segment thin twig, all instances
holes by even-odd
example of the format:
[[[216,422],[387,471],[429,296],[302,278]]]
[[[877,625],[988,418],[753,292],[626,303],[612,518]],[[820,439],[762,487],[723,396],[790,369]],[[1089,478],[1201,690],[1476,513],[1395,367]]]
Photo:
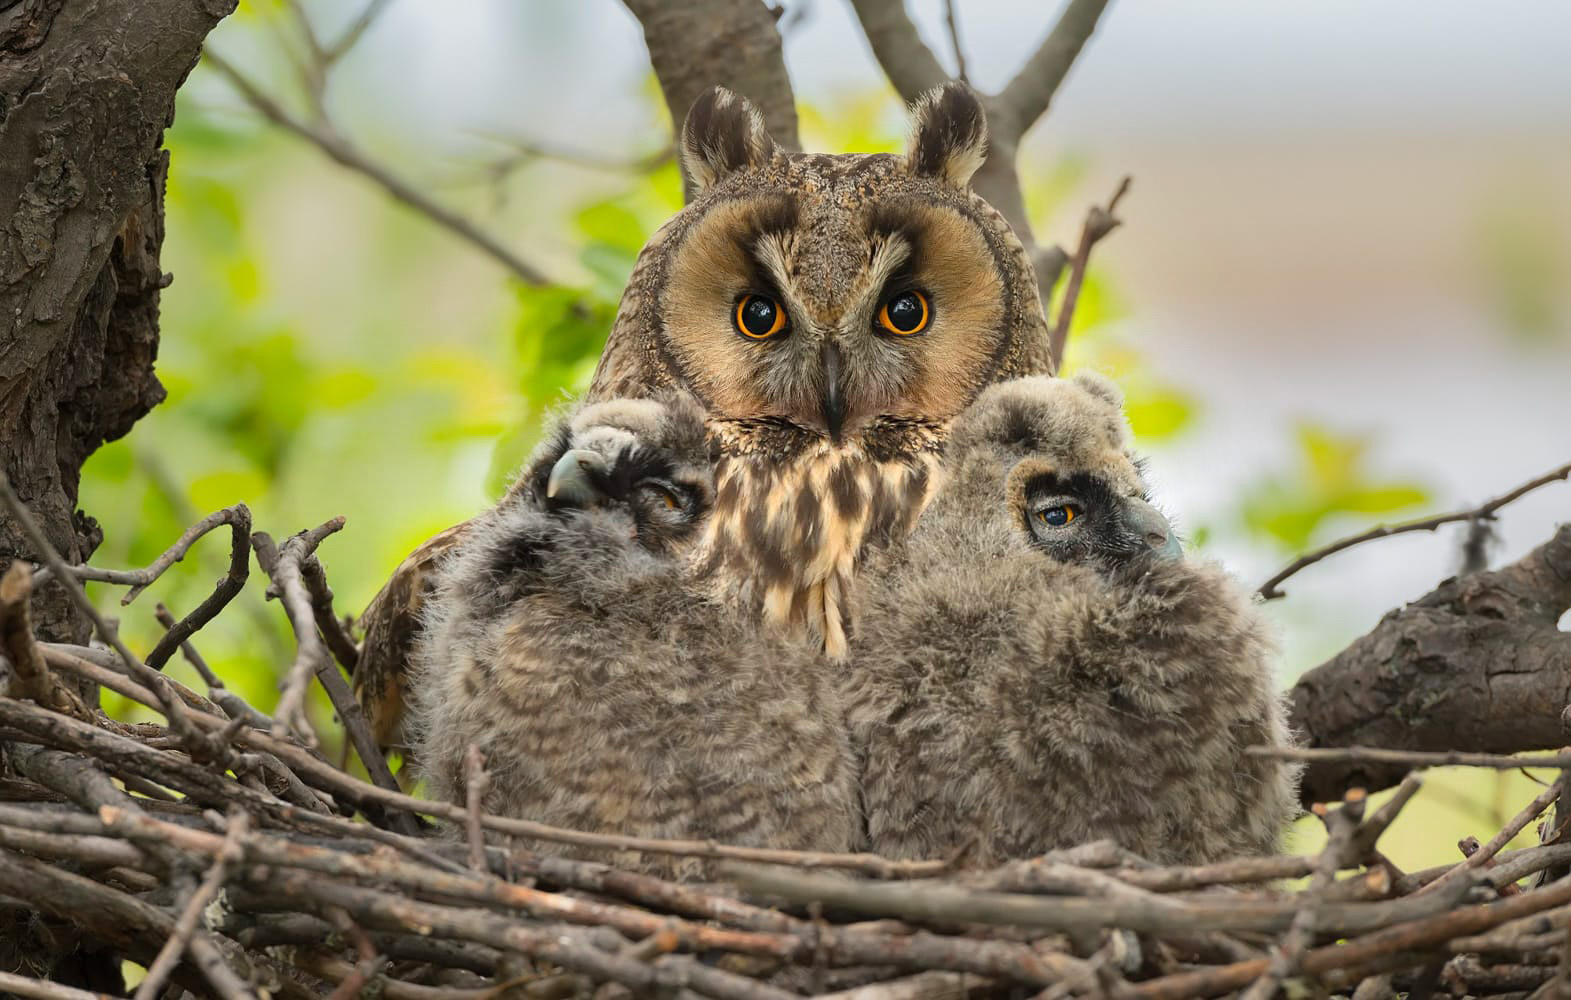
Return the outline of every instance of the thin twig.
[[[1306,895],[1322,894],[1333,884],[1337,871],[1350,857],[1354,848],[1354,839],[1367,800],[1361,789],[1354,789],[1347,794],[1341,807],[1324,815],[1329,837],[1315,865]],[[1312,942],[1321,910],[1311,899],[1294,917],[1280,944],[1273,954],[1265,972],[1242,994],[1242,1000],[1268,1000],[1275,995],[1280,984],[1296,972]]]
[[[957,78],[969,84],[969,80],[963,48],[961,42],[957,23],[956,10],[956,0],[945,0],[945,8],[946,24],[950,41],[957,65]]]
[[[555,284],[549,277],[473,223],[437,202],[411,183],[397,176],[362,152],[340,134],[325,127],[300,120],[265,93],[216,52],[209,48],[203,52],[203,60],[230,81],[242,98],[257,112],[275,124],[314,145],[335,162],[370,179],[391,196],[484,252],[525,284],[535,286]]]
[[[1551,806],[1559,795],[1564,786],[1564,777],[1556,780],[1514,817],[1484,845],[1465,857],[1464,861],[1440,878],[1418,890],[1418,894],[1434,891],[1466,875],[1470,871],[1483,867],[1494,859],[1497,853],[1531,822]]]
[[[1262,584],[1256,591],[1262,599],[1271,600],[1284,596],[1279,585],[1303,569],[1339,552],[1366,542],[1405,533],[1420,531],[1433,531],[1446,524],[1467,521],[1491,520],[1496,511],[1540,487],[1571,478],[1571,462],[1525,483],[1506,493],[1474,508],[1392,525],[1382,525],[1348,537],[1303,554]]]
[[[369,0],[361,12],[346,28],[337,39],[323,48],[324,63],[329,67],[338,61],[354,47],[390,4],[391,0]]]
[[[477,871],[488,871],[483,832],[481,824],[482,800],[489,778],[484,766],[484,759],[478,746],[470,744],[464,759],[467,814],[466,826],[470,853],[470,867]]]
[[[1126,175],[1120,182],[1106,207],[1093,205],[1087,214],[1079,244],[1070,264],[1070,272],[1055,321],[1050,333],[1050,351],[1056,365],[1061,365],[1070,325],[1073,318],[1093,247],[1122,223],[1115,214],[1119,202],[1129,190],[1132,179]]]
[[[1245,749],[1247,755],[1310,762],[1340,762],[1396,764],[1414,767],[1463,766],[1515,771],[1522,768],[1571,768],[1571,752],[1517,756],[1453,751],[1410,751],[1363,747],[1294,748],[1270,746],[1252,746]]]
[[[243,810],[233,809],[229,816],[226,834],[203,881],[190,896],[176,921],[174,930],[148,969],[134,996],[134,1000],[153,1000],[197,933],[204,911],[216,898],[230,876],[231,870],[243,857],[243,839],[249,831],[249,818]]]
[[[276,735],[283,735],[278,727],[290,727],[307,741],[314,735],[304,709],[304,698],[314,674],[329,697],[352,744],[376,787],[394,791],[400,789],[368,726],[362,710],[330,655],[317,626],[323,615],[332,622],[331,592],[314,553],[324,539],[342,528],[345,520],[340,516],[307,531],[301,532],[276,545],[268,534],[258,531],[252,538],[260,565],[274,583],[268,593],[282,601],[297,641],[297,654],[283,682],[283,692],[274,713]],[[390,819],[400,832],[412,835],[420,832],[412,817],[398,813]],[[306,581],[313,578],[315,587]]]

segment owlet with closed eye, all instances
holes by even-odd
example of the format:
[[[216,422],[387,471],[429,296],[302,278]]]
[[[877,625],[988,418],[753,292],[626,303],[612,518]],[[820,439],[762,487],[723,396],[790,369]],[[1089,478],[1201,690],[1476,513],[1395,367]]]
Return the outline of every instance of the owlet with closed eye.
[[[680,157],[694,193],[690,204],[654,235],[640,255],[587,397],[591,401],[684,389],[704,405],[717,464],[715,505],[695,552],[699,576],[776,622],[807,628],[831,655],[843,655],[852,618],[851,583],[864,547],[904,536],[936,489],[938,458],[950,421],[989,384],[1052,369],[1034,273],[1022,246],[1003,218],[967,185],[986,154],[986,125],[980,102],[963,84],[952,84],[929,93],[914,105],[910,145],[906,154],[793,154],[777,147],[752,104],[718,87],[694,103],[681,132]]]

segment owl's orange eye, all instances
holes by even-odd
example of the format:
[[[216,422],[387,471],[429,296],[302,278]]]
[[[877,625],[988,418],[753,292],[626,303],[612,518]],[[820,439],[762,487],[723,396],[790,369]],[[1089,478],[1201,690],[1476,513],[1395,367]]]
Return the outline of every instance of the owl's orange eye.
[[[1053,527],[1063,527],[1075,520],[1082,513],[1078,504],[1068,503],[1041,509],[1036,512],[1037,519],[1044,524]]]
[[[767,296],[748,294],[739,299],[736,305],[733,318],[737,331],[750,339],[763,340],[782,332],[787,324],[786,311],[776,302]]]
[[[908,290],[893,296],[882,306],[878,315],[878,324],[887,332],[902,336],[920,333],[927,327],[931,317],[931,313],[926,295],[918,290]]]

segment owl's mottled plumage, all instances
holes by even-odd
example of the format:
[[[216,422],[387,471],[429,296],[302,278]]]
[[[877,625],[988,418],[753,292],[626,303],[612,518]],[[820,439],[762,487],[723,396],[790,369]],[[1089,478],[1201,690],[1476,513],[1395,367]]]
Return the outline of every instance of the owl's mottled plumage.
[[[912,110],[912,136],[907,154],[791,154],[777,147],[751,104],[719,88],[697,101],[684,124],[679,149],[695,194],[690,204],[656,233],[639,257],[587,398],[644,396],[675,387],[693,393],[705,407],[718,457],[715,508],[700,545],[700,576],[775,622],[804,626],[834,655],[844,654],[852,621],[854,568],[868,546],[906,533],[936,488],[938,456],[951,420],[993,381],[1052,370],[1034,274],[1024,250],[1002,217],[967,186],[986,151],[986,125],[978,99],[960,83],[926,95]],[[743,334],[739,309],[755,296],[781,311],[779,330],[757,337]],[[922,326],[908,334],[881,323],[881,310],[902,295],[920,295]]]
[[[586,407],[554,433],[514,492],[495,510],[476,519],[463,546],[442,565],[414,660],[419,752],[433,797],[463,802],[463,760],[470,744],[478,745],[490,773],[485,810],[588,831],[832,851],[850,849],[856,832],[854,777],[835,686],[820,656],[803,644],[774,637],[693,587],[686,551],[713,501],[702,411],[689,400],[617,400]],[[700,876],[703,867],[693,859],[621,856],[616,862],[667,875]],[[568,489],[561,484],[577,467],[586,473]]]
[[[1107,837],[1154,861],[1193,862],[1273,848],[1297,804],[1294,766],[1243,754],[1245,746],[1289,742],[1269,666],[1273,646],[1266,625],[1243,591],[1217,567],[1178,555],[1165,522],[1151,515],[1138,468],[1130,456],[1118,390],[1103,379],[1081,376],[1072,380],[1024,379],[990,388],[955,424],[945,457],[946,482],[905,544],[881,556],[864,574],[863,620],[843,689],[852,741],[858,755],[869,849],[894,857],[942,857],[968,847],[978,864],[1027,855]]]

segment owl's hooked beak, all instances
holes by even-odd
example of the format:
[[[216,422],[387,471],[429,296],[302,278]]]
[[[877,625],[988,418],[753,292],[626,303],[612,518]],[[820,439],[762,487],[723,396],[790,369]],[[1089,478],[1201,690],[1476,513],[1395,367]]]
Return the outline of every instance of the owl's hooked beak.
[[[841,358],[838,346],[833,340],[825,340],[821,349],[824,385],[822,403],[822,408],[826,429],[835,443],[839,444],[845,409],[845,403],[840,379],[841,371]]]
[[[1183,559],[1182,548],[1168,520],[1152,504],[1134,497],[1127,499],[1126,510],[1127,522],[1153,552],[1165,559],[1176,561]]]
[[[596,484],[605,481],[610,473],[608,463],[600,454],[584,449],[570,449],[551,468],[546,487],[546,496],[555,506],[585,509],[599,504],[604,498],[604,492]]]

